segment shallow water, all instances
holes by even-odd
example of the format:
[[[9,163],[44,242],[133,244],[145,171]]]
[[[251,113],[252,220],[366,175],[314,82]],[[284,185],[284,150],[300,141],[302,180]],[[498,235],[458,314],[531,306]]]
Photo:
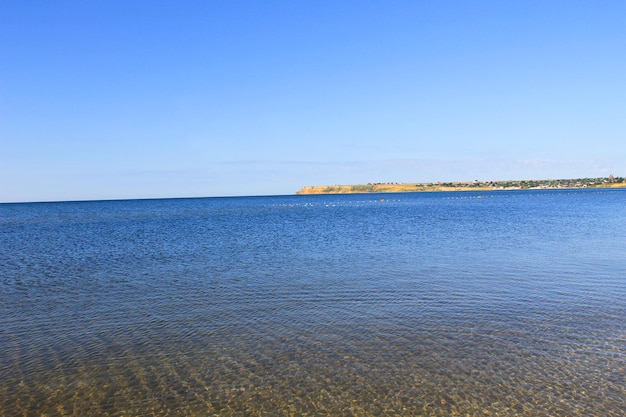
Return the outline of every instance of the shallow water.
[[[130,416],[153,415],[234,416],[283,415],[378,416],[382,415],[465,416],[621,416],[626,415],[626,196],[625,190],[565,190],[554,191],[263,197],[20,204],[0,204],[0,416]]]

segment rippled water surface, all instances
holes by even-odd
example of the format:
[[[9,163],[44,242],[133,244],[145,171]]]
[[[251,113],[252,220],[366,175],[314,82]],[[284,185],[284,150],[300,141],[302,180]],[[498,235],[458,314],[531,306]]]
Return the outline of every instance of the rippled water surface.
[[[304,196],[20,204],[0,204],[0,416],[320,416],[626,416],[626,192],[622,190],[570,190],[562,191]]]

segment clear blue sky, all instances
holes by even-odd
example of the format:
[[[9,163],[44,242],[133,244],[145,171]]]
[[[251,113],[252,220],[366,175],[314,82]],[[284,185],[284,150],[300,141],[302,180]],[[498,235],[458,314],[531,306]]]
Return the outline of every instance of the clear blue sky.
[[[208,1],[58,1],[0,0],[0,202],[202,196],[292,194],[304,185],[368,183],[561,178],[626,175],[626,1],[614,1]]]

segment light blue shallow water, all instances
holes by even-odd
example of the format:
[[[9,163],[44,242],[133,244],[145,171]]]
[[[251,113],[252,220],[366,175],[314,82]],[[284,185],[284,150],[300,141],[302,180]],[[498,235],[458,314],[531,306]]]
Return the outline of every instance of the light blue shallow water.
[[[388,194],[79,202],[0,205],[0,415],[4,416],[283,415],[566,416],[626,416],[626,190],[563,190],[476,193]]]

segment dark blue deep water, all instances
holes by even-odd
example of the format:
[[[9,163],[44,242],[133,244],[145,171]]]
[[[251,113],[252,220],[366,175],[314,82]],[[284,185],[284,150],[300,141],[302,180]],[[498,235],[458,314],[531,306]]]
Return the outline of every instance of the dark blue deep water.
[[[626,416],[626,190],[527,191],[297,196],[12,204],[0,204],[0,416],[398,416]]]

